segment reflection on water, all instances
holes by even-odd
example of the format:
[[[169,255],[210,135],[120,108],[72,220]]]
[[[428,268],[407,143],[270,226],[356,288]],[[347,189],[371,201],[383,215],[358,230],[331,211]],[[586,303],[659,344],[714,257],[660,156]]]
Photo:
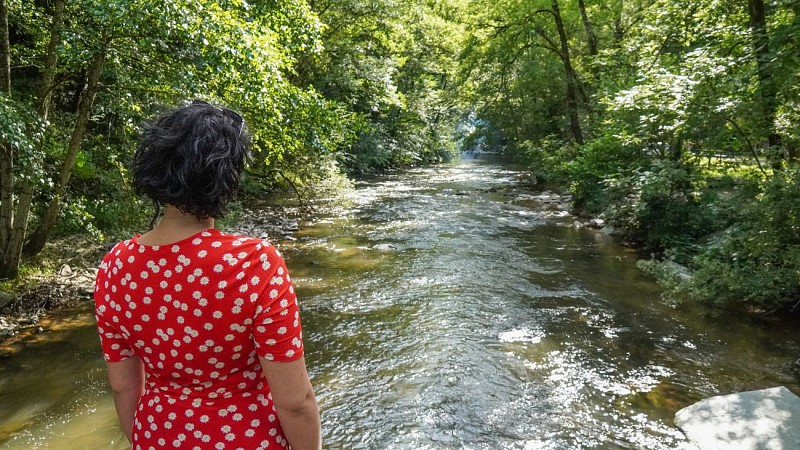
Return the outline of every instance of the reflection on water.
[[[47,327],[53,331],[41,334],[23,347],[4,347],[0,357],[0,449],[125,449],[130,447],[125,437],[118,429],[113,403],[107,389],[104,365],[97,353],[99,343],[95,335],[93,318],[88,303],[82,310],[74,311],[57,318]]]
[[[285,253],[302,298],[307,358],[322,410],[326,448],[465,448],[470,449],[689,448],[680,433],[672,427],[672,416],[680,408],[710,395],[782,385],[800,393],[800,384],[791,371],[791,362],[800,352],[800,338],[790,325],[764,325],[732,318],[713,318],[703,311],[675,310],[658,302],[659,290],[634,267],[636,257],[598,232],[570,227],[494,189],[517,185],[520,173],[480,161],[465,161],[449,166],[416,170],[362,183],[344,206],[303,229]],[[124,439],[116,427],[92,324],[88,321],[48,335],[52,339],[0,360],[0,448],[123,449]],[[382,252],[370,249],[377,244],[393,244],[398,251]]]

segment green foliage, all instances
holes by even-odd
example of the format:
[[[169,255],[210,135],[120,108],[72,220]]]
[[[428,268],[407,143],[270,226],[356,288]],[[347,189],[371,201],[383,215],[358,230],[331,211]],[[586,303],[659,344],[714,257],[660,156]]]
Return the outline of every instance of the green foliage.
[[[44,124],[29,106],[13,99],[0,92],[0,141],[11,148],[14,154],[16,175],[20,181],[27,181],[35,183],[43,181],[42,166],[45,155],[43,151],[44,129]]]
[[[527,166],[533,179],[538,184],[565,184],[569,179],[569,167],[567,161],[573,160],[577,152],[575,147],[555,137],[549,137],[536,142],[524,141],[519,144],[520,148],[516,153],[521,154],[518,159]]]
[[[59,223],[58,232],[62,233],[65,235],[86,233],[90,237],[101,242],[104,240],[103,234],[94,224],[95,217],[87,208],[87,199],[84,197],[69,199],[63,206],[61,212],[62,219]]]
[[[800,294],[800,170],[794,169],[779,173],[764,183],[762,193],[744,210],[742,219],[724,233],[712,241],[693,261],[694,275],[690,282],[681,286],[682,292],[708,303],[743,309],[756,308],[762,311],[767,311],[794,306]]]
[[[663,254],[668,248],[680,261],[690,254],[696,239],[711,232],[712,222],[701,200],[701,193],[696,190],[698,179],[696,170],[681,162],[664,160],[655,162],[650,168],[637,170],[630,175],[621,177],[609,183],[609,192],[611,203],[607,210],[606,217],[625,241],[657,254]]]
[[[471,19],[463,45],[459,88],[463,97],[474,109],[478,118],[490,125],[476,130],[489,142],[498,142],[491,150],[525,151],[529,147],[520,144],[525,141],[538,142],[553,136],[566,140],[564,129],[564,71],[558,48],[554,47],[555,34],[552,17],[548,12],[551,2],[542,0],[530,1],[502,0],[490,3],[474,1],[470,4]],[[549,42],[538,33],[554,37]],[[568,27],[577,15],[568,17]],[[497,134],[505,138],[497,140]],[[564,14],[576,12],[569,10]]]
[[[346,108],[351,115],[350,128],[354,133],[341,149],[336,159],[347,173],[360,174],[394,167],[437,162],[450,158],[454,152],[453,135],[456,120],[460,114],[448,85],[455,77],[457,47],[460,43],[461,25],[455,21],[459,14],[458,2],[452,1],[419,4],[393,0],[366,2],[349,0],[345,1],[323,1],[314,3],[325,25],[322,34],[324,49],[317,57],[302,60],[298,70],[300,80],[313,86],[323,95]]]
[[[566,173],[571,183],[570,188],[574,197],[574,205],[576,209],[592,214],[600,214],[608,207],[610,202],[608,189],[609,183],[618,182],[625,180],[638,169],[649,167],[650,161],[637,145],[628,143],[618,136],[605,135],[592,141],[579,148],[576,156],[565,160]]]

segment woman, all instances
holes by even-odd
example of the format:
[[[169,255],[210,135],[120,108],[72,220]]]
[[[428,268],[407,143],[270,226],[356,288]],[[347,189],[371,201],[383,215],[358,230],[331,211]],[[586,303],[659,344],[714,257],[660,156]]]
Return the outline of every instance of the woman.
[[[133,449],[170,448],[204,449],[317,449],[321,447],[319,411],[304,363],[300,318],[294,290],[282,256],[267,241],[226,234],[214,229],[214,217],[220,217],[237,190],[249,142],[242,117],[232,111],[198,101],[165,114],[145,130],[134,157],[133,174],[135,192],[153,199],[157,210],[164,205],[163,218],[148,232],[117,244],[103,259],[95,284],[96,319],[118,417]]]

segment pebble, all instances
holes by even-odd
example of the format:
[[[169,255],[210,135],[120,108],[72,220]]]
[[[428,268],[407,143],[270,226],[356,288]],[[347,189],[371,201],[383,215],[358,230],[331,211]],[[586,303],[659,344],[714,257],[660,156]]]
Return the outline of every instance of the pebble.
[[[384,243],[385,244],[377,244],[372,247],[373,250],[380,251],[395,251],[399,248],[392,244],[388,244]]]

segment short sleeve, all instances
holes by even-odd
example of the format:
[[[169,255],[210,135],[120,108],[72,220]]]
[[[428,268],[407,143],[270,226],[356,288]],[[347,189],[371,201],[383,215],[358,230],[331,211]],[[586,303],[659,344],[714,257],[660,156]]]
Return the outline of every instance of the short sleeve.
[[[104,360],[108,362],[118,362],[134,356],[134,352],[128,344],[119,329],[119,321],[118,312],[114,308],[115,304],[110,295],[111,290],[109,287],[111,282],[109,275],[109,266],[111,258],[111,252],[103,261],[99,269],[95,282],[95,290],[94,294],[95,304],[95,316]]]
[[[255,345],[258,355],[269,361],[282,362],[289,362],[300,358],[303,354],[302,330],[298,305],[294,288],[283,258],[273,246],[267,245],[261,257],[260,271],[266,272],[268,282],[265,288],[260,293],[254,312],[253,324]]]

